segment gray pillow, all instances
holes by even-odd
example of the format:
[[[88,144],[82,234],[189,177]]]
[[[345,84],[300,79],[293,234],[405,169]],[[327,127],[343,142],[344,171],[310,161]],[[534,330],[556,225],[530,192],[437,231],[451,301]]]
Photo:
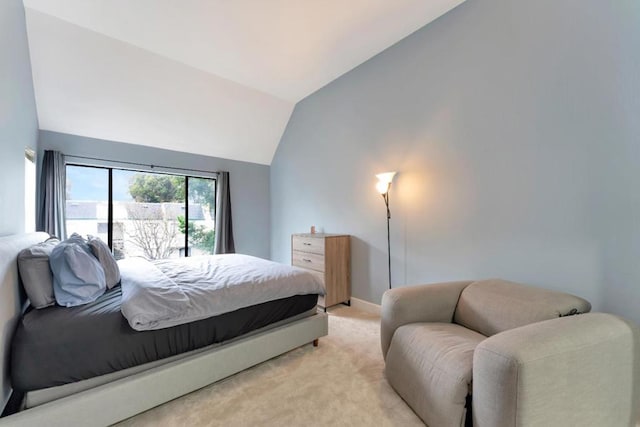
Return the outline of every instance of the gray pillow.
[[[87,242],[78,235],[74,234],[68,239],[58,244],[52,251],[50,257],[50,264],[54,278],[53,283],[54,293],[57,303],[63,306],[70,307],[84,304],[94,301],[106,291],[106,284],[104,271],[98,260],[92,253]]]
[[[109,290],[120,282],[120,274],[119,267],[112,253],[107,244],[98,237],[88,236],[88,243],[94,256],[98,259],[105,273],[106,285]]]
[[[24,288],[32,306],[38,309],[50,306],[55,304],[55,300],[53,288],[52,274],[49,263],[49,256],[56,245],[60,243],[59,239],[48,239],[47,241],[32,246],[21,251],[18,255],[18,267]]]

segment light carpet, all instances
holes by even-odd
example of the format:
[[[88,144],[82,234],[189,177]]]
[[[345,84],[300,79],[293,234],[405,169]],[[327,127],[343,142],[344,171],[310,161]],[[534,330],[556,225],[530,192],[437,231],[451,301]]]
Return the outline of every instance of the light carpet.
[[[425,426],[420,420],[393,390],[384,378],[379,334],[380,318],[344,305],[329,310],[329,335],[320,339],[319,348],[306,345],[211,385],[121,422],[118,426],[309,426]]]

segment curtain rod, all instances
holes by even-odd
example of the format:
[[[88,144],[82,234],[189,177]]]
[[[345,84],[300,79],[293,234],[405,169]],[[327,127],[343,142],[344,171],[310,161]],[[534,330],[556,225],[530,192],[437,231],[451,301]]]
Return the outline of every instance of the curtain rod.
[[[65,157],[80,159],[93,160],[97,161],[117,163],[130,165],[137,166],[141,166],[148,167],[151,169],[158,168],[179,171],[192,172],[196,172],[214,174],[219,174],[221,171],[213,171],[194,169],[174,167],[160,165],[148,164],[126,161],[99,158],[83,156],[75,155],[70,155],[65,154]]]

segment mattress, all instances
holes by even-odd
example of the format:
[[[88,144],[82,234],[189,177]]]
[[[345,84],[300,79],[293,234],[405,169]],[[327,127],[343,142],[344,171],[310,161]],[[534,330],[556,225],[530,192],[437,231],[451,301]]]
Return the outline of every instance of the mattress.
[[[38,310],[30,309],[19,322],[12,342],[11,374],[13,389],[24,392],[68,384],[169,357],[228,340],[312,309],[317,303],[317,294],[299,295],[251,306],[210,318],[159,330],[143,331],[134,331],[120,312],[121,290],[118,285],[92,303],[78,307],[68,308],[56,306]]]

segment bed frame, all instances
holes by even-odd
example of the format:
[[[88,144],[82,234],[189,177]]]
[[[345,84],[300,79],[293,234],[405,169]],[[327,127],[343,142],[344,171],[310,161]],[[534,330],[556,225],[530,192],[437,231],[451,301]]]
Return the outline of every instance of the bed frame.
[[[162,365],[156,365],[146,370],[54,400],[0,419],[0,425],[23,426],[43,425],[54,426],[106,426],[122,420],[210,384],[308,343],[317,344],[317,339],[328,334],[328,323],[326,313],[318,313],[288,323],[194,353],[177,360],[173,359]],[[22,249],[49,238],[46,233],[32,233],[23,235],[0,237],[0,319],[2,323],[0,349],[3,358],[2,373],[3,407],[11,394],[8,364],[10,353],[10,342],[17,320],[21,314],[26,301],[19,282],[17,266],[17,255]]]

